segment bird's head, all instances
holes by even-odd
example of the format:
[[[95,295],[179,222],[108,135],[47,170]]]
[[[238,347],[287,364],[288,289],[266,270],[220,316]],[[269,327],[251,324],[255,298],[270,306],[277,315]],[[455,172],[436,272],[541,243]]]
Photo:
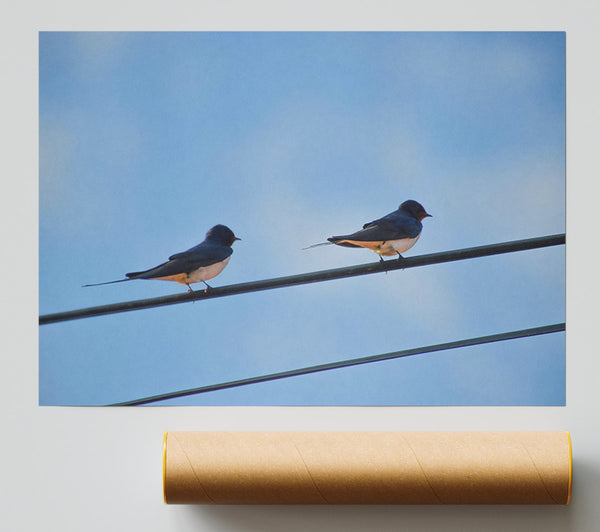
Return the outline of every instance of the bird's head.
[[[432,215],[428,214],[424,208],[421,204],[413,200],[407,200],[400,205],[399,209],[403,210],[408,213],[415,218],[421,221],[426,217],[432,217]]]
[[[212,241],[225,245],[230,246],[237,240],[241,240],[240,238],[236,237],[232,231],[228,227],[224,225],[216,225],[208,231],[206,235],[206,239]]]

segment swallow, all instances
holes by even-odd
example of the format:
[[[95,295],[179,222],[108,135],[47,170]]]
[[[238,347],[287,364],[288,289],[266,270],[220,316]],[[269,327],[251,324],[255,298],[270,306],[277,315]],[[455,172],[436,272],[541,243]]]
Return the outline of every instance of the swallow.
[[[229,261],[233,251],[231,247],[234,241],[239,240],[229,228],[223,225],[216,225],[207,232],[205,240],[198,245],[186,251],[169,256],[169,260],[153,268],[143,271],[127,273],[125,279],[100,283],[83,285],[86,287],[103,285],[139,279],[169,280],[188,286],[188,292],[192,292],[191,283],[203,282],[207,289],[211,288],[206,281],[212,279],[222,272]]]
[[[398,259],[402,258],[401,254],[411,248],[418,240],[422,231],[422,220],[427,217],[432,217],[426,211],[421,204],[413,200],[407,200],[399,206],[397,210],[369,223],[364,224],[362,229],[351,234],[331,237],[325,242],[308,247],[310,248],[323,245],[334,244],[346,247],[361,248],[366,248],[378,254],[383,262],[383,256],[389,256],[398,255]]]

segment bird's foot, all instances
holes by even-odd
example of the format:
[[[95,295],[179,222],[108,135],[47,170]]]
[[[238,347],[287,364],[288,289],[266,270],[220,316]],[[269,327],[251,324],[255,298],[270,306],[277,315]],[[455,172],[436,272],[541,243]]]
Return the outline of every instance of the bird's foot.
[[[401,262],[405,260],[405,259],[399,252],[398,255],[397,261],[400,261]],[[402,267],[400,267],[403,271],[405,268],[401,266]]]
[[[204,281],[203,281],[206,286],[206,287],[204,291],[205,293],[209,293],[207,292],[213,288],[207,283]]]
[[[382,258],[384,257],[381,255],[379,255],[379,259],[380,263],[384,263],[385,265],[386,261]],[[385,272],[387,276],[388,271],[386,267]]]

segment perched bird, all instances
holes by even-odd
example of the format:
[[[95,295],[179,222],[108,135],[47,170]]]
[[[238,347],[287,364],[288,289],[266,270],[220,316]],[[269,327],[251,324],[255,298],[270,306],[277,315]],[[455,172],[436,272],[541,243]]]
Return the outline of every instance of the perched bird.
[[[198,245],[186,251],[170,256],[168,261],[148,270],[136,272],[126,273],[127,278],[108,282],[84,285],[85,287],[116,283],[138,279],[170,280],[188,286],[188,291],[192,293],[191,283],[203,282],[207,288],[211,287],[205,282],[215,277],[225,268],[233,251],[231,247],[234,241],[239,240],[229,228],[223,225],[217,225],[209,230],[204,241]]]
[[[426,217],[432,217],[426,211],[421,204],[413,200],[407,200],[399,206],[398,210],[364,225],[363,229],[351,234],[331,237],[326,242],[310,246],[310,248],[323,245],[334,244],[347,247],[357,247],[367,248],[380,255],[380,260],[384,261],[382,256],[391,256],[397,254],[399,259],[403,258],[401,254],[411,248],[419,238],[422,230],[422,220]]]

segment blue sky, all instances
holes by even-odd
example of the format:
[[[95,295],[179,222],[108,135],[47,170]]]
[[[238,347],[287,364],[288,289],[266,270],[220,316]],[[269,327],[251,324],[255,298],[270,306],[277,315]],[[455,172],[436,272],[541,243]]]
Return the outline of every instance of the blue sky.
[[[228,267],[210,284],[219,286],[379,260],[374,253],[334,246],[301,250],[329,236],[349,232],[394,209],[406,199],[419,200],[434,217],[425,219],[423,235],[408,256],[565,232],[565,38],[564,33],[40,33],[40,314],[184,292],[186,287],[162,281],[137,281],[83,289],[82,284],[120,279],[125,272],[146,269],[202,241],[208,228],[223,222],[240,237]],[[549,248],[48,325],[40,326],[40,405],[100,405],[322,363],[565,321],[565,246]],[[565,402],[565,334],[555,334],[394,360],[173,400],[161,404],[240,405],[559,405]]]

